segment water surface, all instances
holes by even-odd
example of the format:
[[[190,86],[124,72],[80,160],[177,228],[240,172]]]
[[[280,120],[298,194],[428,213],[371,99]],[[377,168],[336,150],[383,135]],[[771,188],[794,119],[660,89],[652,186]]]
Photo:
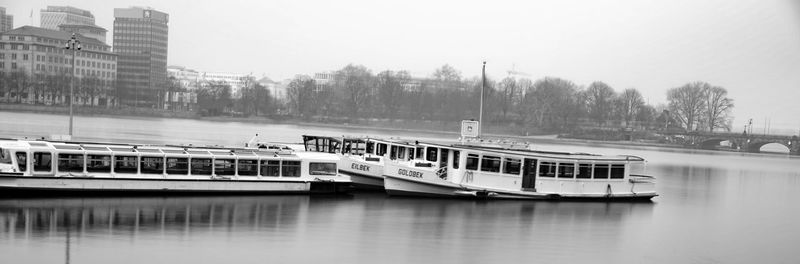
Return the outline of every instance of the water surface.
[[[246,263],[518,263],[525,261],[535,263],[800,263],[800,254],[796,253],[800,240],[800,159],[791,156],[651,148],[535,144],[539,149],[639,155],[648,159],[648,173],[658,177],[657,190],[661,194],[650,203],[627,203],[447,200],[387,197],[380,193],[362,193],[345,196],[154,197],[110,198],[0,199],[0,255],[5,263]],[[299,142],[299,135],[378,134],[411,137],[438,137],[397,132],[339,129],[303,126],[165,119],[76,117],[76,139],[100,141],[239,145],[258,132],[271,141]],[[66,133],[66,116],[0,112],[0,137],[41,136]]]

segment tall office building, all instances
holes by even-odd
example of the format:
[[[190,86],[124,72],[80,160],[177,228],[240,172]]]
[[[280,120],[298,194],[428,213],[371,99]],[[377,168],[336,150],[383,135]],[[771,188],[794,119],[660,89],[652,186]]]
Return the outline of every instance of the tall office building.
[[[40,11],[40,26],[47,29],[58,30],[60,25],[82,25],[95,26],[95,18],[89,11],[68,6],[48,6],[47,8]]]
[[[6,10],[4,7],[0,7],[0,32],[4,32],[13,29],[13,17],[12,15],[8,15],[6,14]]]
[[[118,56],[118,81],[122,103],[127,105],[139,107],[162,107],[163,95],[165,91],[167,76],[168,20],[168,14],[148,8],[136,7],[114,9],[113,50]]]

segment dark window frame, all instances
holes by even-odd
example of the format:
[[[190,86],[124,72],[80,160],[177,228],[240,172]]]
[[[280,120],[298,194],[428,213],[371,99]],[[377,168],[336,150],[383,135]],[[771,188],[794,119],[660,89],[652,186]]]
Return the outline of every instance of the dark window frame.
[[[241,159],[237,160],[236,171],[237,169],[237,175],[244,176],[257,176],[258,174],[258,160],[254,159]],[[250,168],[248,169],[243,169],[245,168]]]
[[[498,173],[501,171],[502,161],[501,157],[499,156],[484,155],[481,157],[480,166],[480,171],[485,172],[489,172]]]
[[[554,178],[556,177],[556,173],[557,163],[553,161],[541,161],[539,164],[538,177]]]
[[[135,174],[138,173],[139,165],[139,161],[138,156],[132,155],[116,155],[113,159],[114,164],[113,169],[113,173],[131,173]]]
[[[84,171],[86,160],[84,154],[68,153],[58,153],[58,172],[76,172],[83,173]],[[79,156],[81,158],[75,158]],[[77,166],[80,165],[80,167]]]
[[[139,166],[140,174],[164,174],[164,156],[141,156],[139,160]]]
[[[465,169],[468,170],[476,171],[479,169],[480,163],[480,157],[478,154],[468,153],[466,159]]]
[[[165,167],[166,173],[169,175],[187,175],[189,172],[189,157],[167,157]]]
[[[505,157],[503,160],[503,169],[502,169],[504,174],[516,175],[520,175],[522,170],[522,159]]]
[[[284,160],[282,161],[281,162],[281,177],[300,177],[301,175],[301,161],[289,160]]]
[[[106,173],[110,173],[113,162],[112,156],[109,154],[89,154],[86,158],[86,172]]]
[[[574,179],[575,177],[575,164],[573,163],[558,163],[558,169],[557,178],[564,179]]]

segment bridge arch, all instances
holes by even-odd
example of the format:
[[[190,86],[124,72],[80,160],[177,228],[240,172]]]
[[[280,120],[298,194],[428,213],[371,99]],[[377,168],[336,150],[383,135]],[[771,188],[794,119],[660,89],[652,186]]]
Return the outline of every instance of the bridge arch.
[[[762,152],[762,148],[767,145],[779,145],[785,147],[787,153],[791,153],[792,151],[792,147],[790,142],[772,141],[763,141],[759,142],[753,142],[748,145],[748,151],[751,152]]]

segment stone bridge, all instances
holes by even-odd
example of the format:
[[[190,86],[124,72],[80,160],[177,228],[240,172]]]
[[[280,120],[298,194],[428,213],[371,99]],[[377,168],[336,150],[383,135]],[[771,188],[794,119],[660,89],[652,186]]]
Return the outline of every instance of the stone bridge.
[[[756,152],[760,152],[761,147],[767,144],[774,143],[780,144],[787,147],[791,155],[800,155],[800,138],[797,136],[771,135],[757,134],[731,133],[688,132],[683,133],[677,132],[675,133],[661,133],[667,136],[671,136],[676,142],[681,143],[685,145],[703,149],[717,149],[721,147],[720,143],[725,141],[730,142],[730,147],[739,151]]]

